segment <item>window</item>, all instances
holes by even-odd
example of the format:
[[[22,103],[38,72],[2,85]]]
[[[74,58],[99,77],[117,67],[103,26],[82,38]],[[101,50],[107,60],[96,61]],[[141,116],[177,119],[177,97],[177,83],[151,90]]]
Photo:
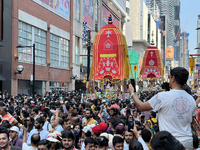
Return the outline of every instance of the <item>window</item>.
[[[87,56],[82,56],[82,62],[83,66],[87,66]],[[87,54],[87,49],[85,48],[82,49],[82,54],[85,55]]]
[[[62,67],[65,68],[69,68],[69,41],[63,38],[61,38],[55,35],[51,34],[50,37],[50,62],[52,66]]]
[[[130,10],[127,6],[126,9],[127,14],[130,14]]]
[[[35,62],[38,63],[42,64],[46,64],[46,32],[40,29],[35,28],[34,30],[35,32],[34,38],[35,38]]]
[[[87,56],[82,56],[82,62],[83,66],[87,66]],[[82,54],[85,55],[89,54],[86,52],[88,51],[87,48],[83,48],[82,50]],[[92,64],[92,58],[94,57],[90,56],[90,68]],[[90,54],[91,56],[93,53],[93,52],[91,49]],[[92,44],[91,43],[91,47],[92,49]]]
[[[42,64],[46,64],[46,32],[40,29],[33,27],[30,25],[19,21],[18,30],[18,44],[21,45],[28,46],[32,46],[33,44],[31,43],[35,43],[35,62],[38,63]],[[33,60],[32,56],[33,56],[32,52],[33,54],[32,48],[19,48],[18,50],[18,54],[19,60],[21,60],[30,62]]]
[[[0,40],[4,39],[3,38],[3,0],[0,0]]]
[[[79,37],[76,37],[76,43],[75,56],[75,64],[80,64],[80,52],[79,41]]]
[[[79,21],[80,21],[80,0],[76,0],[76,20]]]

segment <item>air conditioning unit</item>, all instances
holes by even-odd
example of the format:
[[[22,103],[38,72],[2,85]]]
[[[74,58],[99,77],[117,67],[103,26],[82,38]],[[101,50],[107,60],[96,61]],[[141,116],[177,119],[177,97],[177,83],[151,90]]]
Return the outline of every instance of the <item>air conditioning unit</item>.
[[[83,73],[86,73],[87,71],[87,69],[83,68],[82,68],[79,70]]]

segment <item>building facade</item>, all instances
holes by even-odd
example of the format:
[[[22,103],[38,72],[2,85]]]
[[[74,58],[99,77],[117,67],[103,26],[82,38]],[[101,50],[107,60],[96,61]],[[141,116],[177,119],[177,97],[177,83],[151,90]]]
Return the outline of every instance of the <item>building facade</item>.
[[[11,79],[12,73],[11,75],[12,69],[12,0],[0,0],[0,94],[1,92],[3,93],[6,89],[6,93],[10,94],[11,92]]]
[[[198,15],[197,26],[197,54],[200,54],[200,15]],[[200,64],[200,57],[197,57],[196,62],[198,64]]]
[[[180,66],[185,68],[189,71],[190,71],[189,68],[189,52],[188,48],[189,38],[189,33],[186,32],[182,32],[181,34],[180,49],[181,56],[180,63],[181,65]]]
[[[13,0],[12,19],[13,36],[12,45],[12,73],[11,92],[14,96],[19,93],[32,93],[32,86],[31,84],[33,72],[33,48],[16,48],[17,45],[31,46],[35,44],[35,92],[39,94],[44,94],[47,90],[48,92],[59,91],[67,91],[72,89],[72,58],[73,36],[73,1],[67,0],[58,3],[55,6],[54,3],[43,0],[34,0],[30,1],[24,0]],[[18,65],[22,65],[25,68],[21,74],[15,74],[16,69]]]

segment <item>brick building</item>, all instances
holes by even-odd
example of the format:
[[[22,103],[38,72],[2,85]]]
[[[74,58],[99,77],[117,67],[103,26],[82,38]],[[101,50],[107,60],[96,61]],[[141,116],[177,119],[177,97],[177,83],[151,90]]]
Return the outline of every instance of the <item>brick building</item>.
[[[35,70],[35,92],[41,94],[47,91],[51,91],[58,90],[66,91],[71,90],[72,65],[72,54],[73,32],[73,1],[69,0],[65,0],[56,4],[48,0],[14,0],[12,6],[13,6],[12,11],[13,16],[12,17],[12,53],[11,92],[14,96],[19,93],[32,93],[31,76],[33,73],[33,53],[32,48],[16,48],[17,44],[18,45],[32,46],[34,42],[36,49],[35,54],[35,59],[36,63]],[[25,68],[21,74],[15,74],[18,65],[21,65]]]

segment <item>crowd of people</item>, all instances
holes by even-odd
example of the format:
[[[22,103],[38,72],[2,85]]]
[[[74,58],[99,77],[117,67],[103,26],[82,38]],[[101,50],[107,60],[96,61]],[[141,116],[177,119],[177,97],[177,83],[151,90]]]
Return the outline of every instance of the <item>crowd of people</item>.
[[[169,85],[172,89],[167,92],[140,92],[139,97],[130,83],[129,88],[129,92],[134,102],[127,100],[121,100],[117,99],[109,101],[102,99],[96,99],[92,100],[88,99],[85,101],[82,100],[80,91],[65,92],[57,93],[47,93],[43,96],[37,95],[29,95],[27,94],[15,96],[9,96],[9,94],[0,95],[0,116],[1,120],[0,131],[0,148],[6,150],[64,150],[74,150],[78,149],[83,150],[157,150],[192,150],[198,148],[198,136],[195,134],[200,131],[192,132],[191,125],[195,118],[198,108],[199,98],[196,98],[196,104],[194,98],[182,88],[186,84],[188,77],[188,71],[180,66],[171,70],[171,76],[169,76]]]

